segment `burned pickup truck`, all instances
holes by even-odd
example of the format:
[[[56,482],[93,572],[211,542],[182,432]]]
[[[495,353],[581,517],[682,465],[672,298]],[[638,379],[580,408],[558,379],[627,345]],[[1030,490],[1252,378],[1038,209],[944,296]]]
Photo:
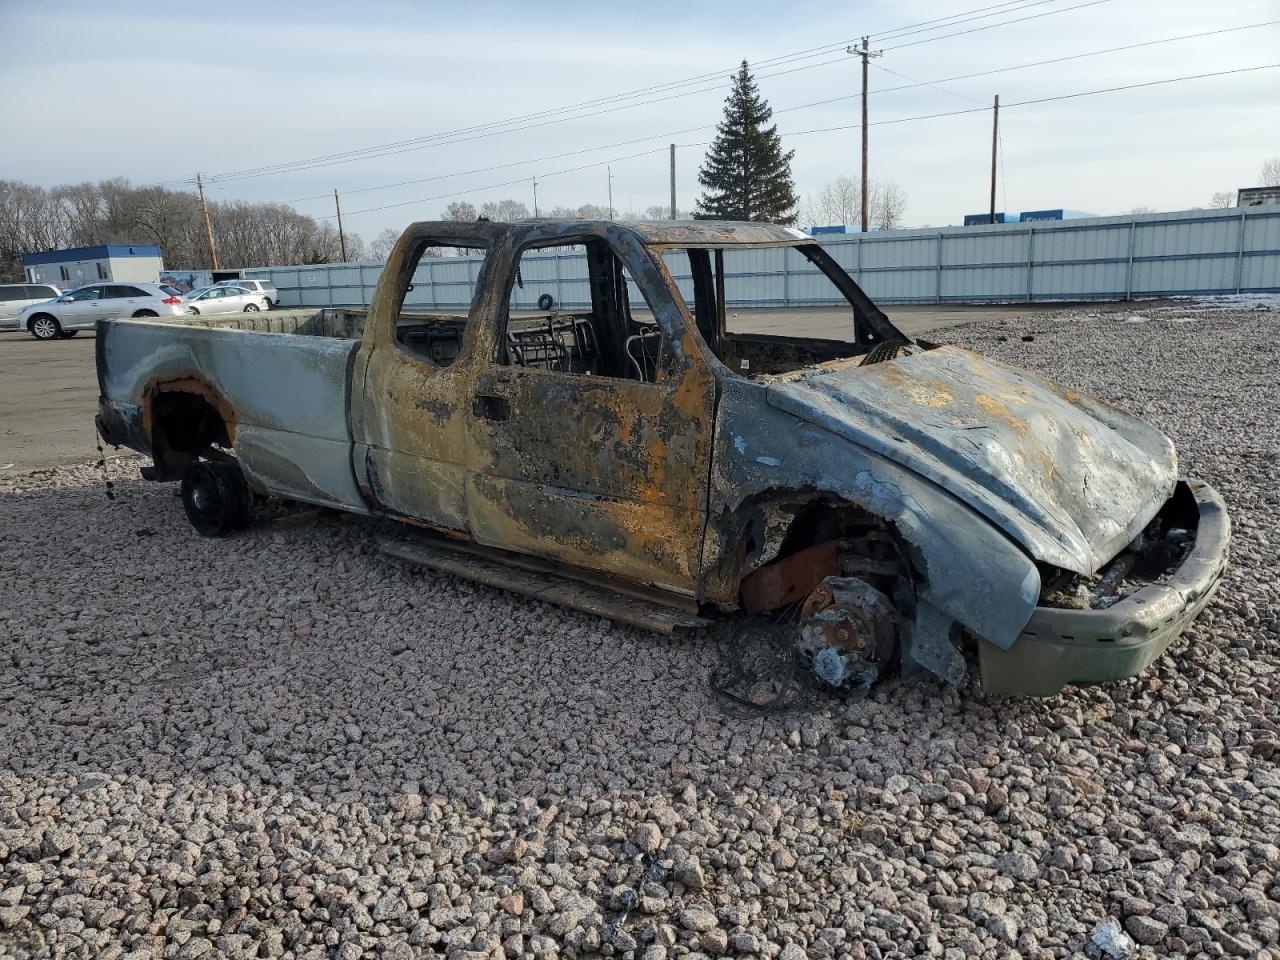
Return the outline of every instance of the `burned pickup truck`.
[[[1016,367],[904,336],[824,249],[798,230],[760,223],[538,221],[416,224],[391,253],[369,309],[249,322],[273,331],[230,329],[210,320],[110,320],[98,325],[99,430],[105,441],[151,454],[148,479],[180,482],[187,514],[201,534],[222,535],[248,524],[257,498],[272,496],[405,522],[386,550],[417,563],[658,631],[693,630],[740,616],[794,623],[795,657],[831,688],[858,689],[896,668],[962,682],[973,657],[990,693],[1048,695],[1068,684],[1116,680],[1143,671],[1209,602],[1225,566],[1230,528],[1222,502],[1209,485],[1179,478],[1171,441],[1141,420]],[[791,303],[829,306],[765,312],[725,307],[751,299],[751,277],[784,271]],[[426,253],[435,282],[414,292],[415,270]]]

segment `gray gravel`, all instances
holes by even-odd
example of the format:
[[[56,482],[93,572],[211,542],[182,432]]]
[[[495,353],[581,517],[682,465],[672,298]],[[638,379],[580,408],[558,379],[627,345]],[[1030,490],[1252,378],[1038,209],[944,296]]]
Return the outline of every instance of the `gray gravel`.
[[[376,554],[372,524],[344,517],[265,523],[224,543],[191,532],[172,488],[136,481],[136,460],[113,461],[114,503],[92,465],[0,481],[0,955],[124,957],[505,957],[604,956],[933,957],[1196,956],[1280,957],[1280,568],[1280,391],[1280,311],[1176,306],[1043,315],[955,328],[939,336],[1045,372],[1154,421],[1176,439],[1186,470],[1210,481],[1227,497],[1235,525],[1234,561],[1221,593],[1190,632],[1142,679],[1033,702],[986,702],[979,693],[889,682],[859,703],[820,702],[808,715],[747,721],[722,717],[704,683],[717,652],[704,642],[666,640],[442,576],[413,572]]]

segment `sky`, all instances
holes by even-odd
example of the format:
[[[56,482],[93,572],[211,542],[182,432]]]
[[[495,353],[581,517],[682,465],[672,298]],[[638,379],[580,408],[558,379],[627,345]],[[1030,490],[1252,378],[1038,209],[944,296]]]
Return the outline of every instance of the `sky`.
[[[698,196],[697,171],[721,113],[729,77],[743,57],[752,63],[792,160],[797,191],[803,195],[859,170],[859,62],[842,47],[865,33],[882,53],[870,70],[870,163],[872,180],[891,180],[907,193],[906,226],[938,226],[987,209],[991,158],[991,96],[1000,94],[1001,157],[996,207],[1011,211],[1061,207],[1108,215],[1145,207],[1160,211],[1208,205],[1213,192],[1255,184],[1263,161],[1280,155],[1280,68],[1036,104],[1018,102],[1280,62],[1280,24],[962,79],[950,78],[1138,43],[1280,20],[1279,0],[1038,0],[1019,0],[992,11],[993,0],[898,2],[665,2],[618,5],[550,0],[535,3],[313,2],[308,3],[0,2],[0,148],[0,177],[48,185],[118,177],[194,190],[185,180],[202,171],[213,200],[289,201],[308,215],[332,217],[334,188],[343,194],[344,225],[366,237],[440,215],[449,200],[521,199],[532,208],[535,174],[539,208],[607,202],[611,171],[614,208],[639,210],[668,202],[669,142],[677,142],[677,202],[689,210]],[[243,172],[323,156],[326,165],[248,176]],[[334,158],[335,154],[415,139],[389,155]],[[885,36],[915,23],[962,16],[983,18]],[[614,96],[700,77],[701,81],[624,100]]]

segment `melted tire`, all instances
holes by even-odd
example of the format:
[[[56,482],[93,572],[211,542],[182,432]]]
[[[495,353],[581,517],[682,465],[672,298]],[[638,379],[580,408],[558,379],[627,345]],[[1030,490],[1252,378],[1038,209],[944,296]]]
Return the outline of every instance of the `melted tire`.
[[[189,466],[184,474],[181,485],[181,496],[188,519],[197,532],[206,537],[221,537],[248,526],[253,517],[253,496],[237,463],[198,461]]]

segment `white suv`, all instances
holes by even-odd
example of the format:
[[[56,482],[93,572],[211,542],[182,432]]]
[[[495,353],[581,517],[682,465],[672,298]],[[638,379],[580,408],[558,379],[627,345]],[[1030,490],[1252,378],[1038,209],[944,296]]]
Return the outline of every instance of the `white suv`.
[[[21,329],[17,322],[18,314],[22,308],[55,299],[62,294],[58,287],[46,284],[0,284],[0,329]]]
[[[27,330],[39,340],[73,337],[80,329],[93,329],[98,319],[127,317],[142,318],[165,316],[186,316],[187,310],[180,292],[175,287],[146,283],[95,283],[68,291],[56,299],[22,308],[18,315],[18,328]]]
[[[272,281],[247,278],[238,280],[226,280],[220,281],[214,286],[230,286],[239,287],[254,293],[262,294],[267,299],[267,309],[271,309],[279,304],[279,292]]]

